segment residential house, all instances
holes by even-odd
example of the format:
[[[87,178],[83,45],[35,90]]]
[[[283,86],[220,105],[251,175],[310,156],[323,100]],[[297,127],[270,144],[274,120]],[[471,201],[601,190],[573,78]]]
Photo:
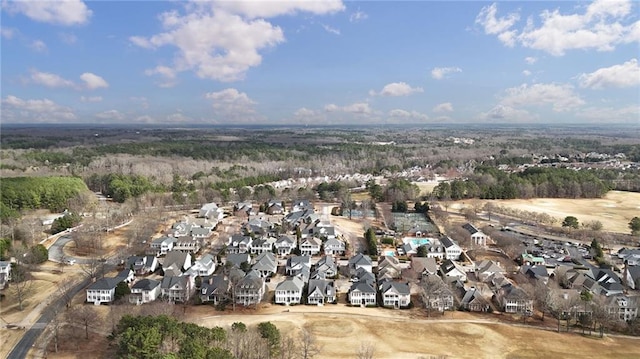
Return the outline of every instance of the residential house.
[[[195,239],[204,239],[210,237],[212,233],[212,228],[206,228],[194,225],[191,229],[190,232],[190,236],[194,238]]]
[[[195,239],[191,237],[182,237],[174,243],[172,251],[176,251],[185,252],[192,254],[196,253],[200,250],[201,246],[200,240]]]
[[[223,209],[218,207],[216,203],[207,203],[202,206],[199,211],[198,216],[199,218],[203,218],[220,220],[224,218],[224,211]]]
[[[150,274],[156,271],[159,264],[158,260],[156,256],[132,256],[127,259],[126,264],[126,268],[130,268],[134,271],[135,275],[145,275]]]
[[[267,207],[265,212],[270,215],[277,215],[284,214],[284,208],[281,201],[277,201],[273,200],[268,202]]]
[[[521,261],[521,265],[527,265],[531,266],[535,265],[539,265],[543,266],[546,265],[545,260],[543,257],[538,257],[528,253],[522,253],[520,261]]]
[[[191,254],[186,252],[170,251],[166,255],[162,263],[162,267],[165,275],[179,275],[190,268],[192,264],[191,259]]]
[[[455,278],[463,282],[467,282],[467,275],[461,267],[457,263],[450,260],[446,260],[440,265],[440,270],[443,277]]]
[[[542,281],[546,285],[549,279],[549,274],[547,270],[546,266],[531,266],[525,265],[521,267],[520,272],[533,279]]]
[[[466,223],[466,224],[462,226],[463,228],[469,232],[471,243],[477,246],[486,246],[487,240],[489,237],[470,223]]]
[[[171,302],[186,302],[192,295],[195,289],[194,277],[186,275],[182,276],[169,276],[165,275],[162,280],[161,285],[161,295]]]
[[[606,296],[621,294],[623,293],[623,289],[620,278],[610,269],[592,268],[586,272],[585,275],[597,282],[602,289],[602,293]]]
[[[167,254],[167,252],[171,251],[176,241],[176,238],[170,237],[161,237],[153,240],[150,245],[151,248],[157,256],[162,256]]]
[[[530,313],[533,309],[533,300],[520,288],[513,285],[508,285],[499,289],[495,295],[496,296],[496,300],[505,313]]]
[[[336,300],[336,292],[334,282],[329,280],[310,279],[308,285],[307,304],[323,305],[326,303],[334,303]]]
[[[625,264],[629,266],[640,266],[640,248],[634,249],[636,248],[623,248],[618,251],[617,255],[623,262]]]
[[[618,295],[612,297],[607,300],[605,307],[608,311],[611,316],[623,321],[630,321],[635,319],[638,315],[638,311],[640,300],[640,298],[636,296]]]
[[[169,234],[169,236],[172,237],[178,238],[188,236],[191,230],[192,226],[192,224],[185,222],[177,222],[172,225],[171,231],[170,229]]]
[[[122,281],[128,284],[134,281],[135,277],[135,275],[133,270],[129,268],[125,268],[125,269],[121,271],[117,274],[115,278],[119,278],[121,282]]]
[[[453,310],[454,306],[454,297],[450,286],[446,284],[440,276],[429,276],[421,283],[426,287],[424,301],[428,309],[443,312],[447,310]]]
[[[391,281],[386,281],[388,282],[383,283],[381,289],[382,305],[386,307],[389,307],[397,309],[402,308],[409,306],[410,302],[410,289],[408,283],[404,283]]]
[[[380,279],[384,278],[389,279],[393,279],[400,278],[402,273],[399,260],[395,257],[391,256],[383,256],[379,258],[378,267],[378,278]]]
[[[4,289],[6,285],[11,279],[11,263],[8,261],[0,261],[0,289]]]
[[[253,206],[251,202],[240,202],[236,204],[235,204],[233,208],[233,212],[234,216],[247,218],[256,213],[253,210]]]
[[[625,271],[625,282],[628,287],[632,289],[640,289],[640,265],[636,265],[638,266],[626,266]]]
[[[226,279],[224,275],[214,275],[212,276],[204,277],[201,284],[199,294],[200,298],[203,303],[210,302],[217,305],[227,300],[229,295],[229,286],[230,282]]]
[[[465,291],[461,301],[461,308],[468,311],[475,312],[486,312],[490,310],[490,305],[477,288],[473,287]]]
[[[228,254],[225,259],[227,264],[231,267],[234,268],[242,268],[243,264],[243,263],[247,263],[247,265],[249,265],[251,261],[250,255],[247,253],[239,253],[237,254]]]
[[[455,260],[459,260],[462,250],[451,238],[447,236],[440,237],[440,241],[444,248],[445,254],[446,259]]]
[[[349,273],[352,277],[360,267],[369,272],[372,272],[373,264],[371,258],[367,255],[359,253],[349,259],[348,264]]]
[[[312,222],[315,217],[313,210],[308,209],[306,210],[302,210],[291,212],[283,218],[283,223],[287,223],[290,227],[296,227],[306,223]]]
[[[306,283],[310,275],[311,261],[310,256],[293,256],[288,258],[286,263],[285,270],[285,274],[289,276],[301,276]]]
[[[130,303],[138,305],[151,302],[156,300],[161,294],[161,282],[156,280],[150,279],[145,278],[140,280],[133,284],[131,288],[131,293],[129,296],[129,301]]]
[[[444,246],[440,241],[433,241],[423,245],[426,249],[428,259],[429,258],[434,258],[438,260],[443,260],[446,256],[446,252]]]
[[[438,268],[435,258],[431,257],[432,258],[426,257],[415,257],[411,257],[410,268],[418,275],[418,279],[423,277],[437,274]]]
[[[504,274],[505,270],[501,267],[500,267],[499,263],[489,260],[483,260],[480,262],[476,262],[475,270],[476,278],[482,282],[486,282],[488,277],[489,277],[495,273],[499,273]]]
[[[270,252],[263,252],[254,259],[254,263],[251,269],[257,271],[261,277],[266,278],[273,276],[277,271],[277,260],[274,255]]]
[[[341,256],[344,255],[345,249],[345,243],[342,241],[336,238],[331,238],[327,240],[326,240],[324,244],[324,251],[325,255]]]
[[[195,261],[193,265],[186,271],[187,274],[196,277],[201,277],[208,276],[212,275],[216,268],[216,258],[211,254],[206,254],[199,259]]]
[[[281,256],[285,256],[289,255],[296,246],[296,241],[290,237],[286,235],[280,235],[276,241],[274,245],[275,249],[277,255]]]
[[[396,249],[399,255],[412,257],[416,255],[418,246],[411,242],[408,242],[404,244],[397,247]]]
[[[320,253],[320,251],[322,243],[320,239],[313,237],[310,238],[302,239],[300,245],[300,249],[301,255],[305,255],[310,256],[316,255]]]
[[[370,284],[364,281],[354,282],[348,293],[349,303],[354,306],[376,306],[377,293],[376,289]]]
[[[316,271],[324,273],[325,278],[330,278],[336,276],[338,273],[338,267],[334,259],[330,255],[326,255],[322,257],[318,261],[315,266]]]
[[[122,280],[119,278],[105,278],[98,279],[98,280],[90,285],[86,290],[86,301],[93,304],[98,305],[105,303],[110,303],[114,301],[115,297],[115,290],[117,286]]]
[[[250,250],[251,254],[259,254],[268,252],[271,253],[272,251],[272,245],[270,241],[269,241],[265,238],[257,238],[252,241],[250,246]]]
[[[309,210],[313,211],[314,207],[312,203],[308,200],[296,200],[298,201],[293,201],[291,207],[291,212],[293,212]]]
[[[351,282],[363,282],[368,284],[374,287],[376,283],[376,279],[372,272],[367,271],[365,268],[360,267],[356,272],[350,279]]]
[[[289,277],[281,282],[276,286],[275,293],[275,303],[288,305],[293,304],[300,304],[301,302],[304,285],[304,283],[300,277]]]
[[[251,246],[253,239],[249,236],[245,236],[238,234],[233,234],[229,239],[227,246],[226,253],[231,254],[246,253],[250,251]]]
[[[236,303],[246,306],[259,303],[262,299],[264,295],[266,286],[264,280],[257,271],[251,270],[235,285],[235,299]]]
[[[256,218],[249,220],[243,227],[244,234],[265,235],[268,233],[274,228],[274,224],[268,221],[261,219]]]

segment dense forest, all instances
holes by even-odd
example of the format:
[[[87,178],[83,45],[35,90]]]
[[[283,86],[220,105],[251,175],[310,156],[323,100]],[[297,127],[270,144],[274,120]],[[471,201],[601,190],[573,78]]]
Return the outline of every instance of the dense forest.
[[[88,191],[87,186],[81,178],[73,177],[15,177],[11,178],[3,178],[0,182],[0,201],[2,205],[2,218],[4,219],[16,214],[16,212],[25,209],[34,209],[45,208],[55,212],[59,212],[65,209],[69,200],[73,198],[83,191]]]
[[[597,177],[593,171],[585,170],[578,171],[564,168],[529,168],[524,171],[510,174],[499,170],[493,167],[479,166],[475,170],[473,175],[469,176],[466,180],[458,179],[448,182],[443,182],[434,188],[433,195],[440,200],[457,200],[471,198],[494,199],[537,198],[551,197],[556,198],[595,198],[602,197],[613,185]]]

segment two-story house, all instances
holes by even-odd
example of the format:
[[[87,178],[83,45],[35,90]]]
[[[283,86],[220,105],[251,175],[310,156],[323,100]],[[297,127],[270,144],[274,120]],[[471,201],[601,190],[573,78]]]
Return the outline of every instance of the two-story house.
[[[251,268],[259,273],[261,277],[266,278],[273,276],[277,271],[277,260],[274,255],[270,252],[264,252],[256,257],[254,260],[254,264]]]
[[[459,260],[461,253],[462,255],[462,250],[451,238],[447,236],[440,237],[440,241],[443,246],[445,251],[445,255],[446,259],[455,260]]]
[[[204,277],[202,281],[199,294],[200,298],[203,303],[209,302],[217,305],[223,302],[229,298],[229,287],[230,283],[229,280],[224,277],[224,275],[212,275],[214,276]]]
[[[348,293],[349,303],[354,306],[375,306],[377,302],[377,292],[375,288],[370,284],[365,282],[360,281],[353,283]]]
[[[115,297],[115,290],[117,286],[122,280],[119,278],[101,278],[95,282],[90,285],[86,290],[86,301],[93,304],[98,305],[106,303],[110,303],[114,301]]]
[[[154,252],[156,256],[161,256],[165,255],[172,250],[177,238],[172,237],[161,237],[156,239],[151,242],[150,247]]]
[[[293,304],[300,304],[301,302],[303,292],[304,284],[303,280],[299,277],[289,277],[277,285],[275,291],[275,303],[288,305]]]
[[[333,281],[328,280],[310,279],[308,285],[307,304],[318,305],[323,305],[326,303],[334,303],[336,300],[336,292],[335,287]]]
[[[399,282],[387,281],[382,284],[381,290],[382,304],[383,306],[397,309],[401,308],[408,307],[410,303],[410,289],[408,284]]]
[[[167,276],[165,275],[162,280],[161,285],[161,295],[171,302],[187,302],[195,290],[195,285],[194,278],[186,275],[178,276]]]
[[[201,277],[208,276],[212,275],[216,268],[216,258],[211,254],[206,254],[199,259],[195,261],[193,265],[186,271],[186,274],[196,277]]]
[[[471,223],[467,223],[461,227],[463,227],[463,228],[469,232],[470,240],[471,238],[471,243],[477,246],[486,246],[487,241],[489,237],[477,228],[472,224]]]
[[[505,313],[530,313],[533,309],[533,300],[520,288],[513,285],[508,285],[499,289],[495,295],[500,306]]]
[[[368,255],[363,254],[359,253],[349,259],[348,263],[348,267],[350,275],[353,276],[360,267],[367,271],[372,272],[373,267],[373,263],[371,259]]]
[[[275,242],[274,246],[276,254],[280,256],[285,256],[289,255],[296,246],[296,241],[290,237],[286,235],[280,235]]]
[[[320,239],[313,237],[309,237],[311,238],[302,239],[300,245],[300,249],[301,255],[313,256],[320,253],[322,243]]]
[[[325,255],[337,256],[341,256],[344,255],[345,251],[345,243],[342,241],[334,237],[327,240],[324,244],[324,251]]]
[[[161,294],[161,282],[156,280],[144,278],[140,280],[133,284],[129,298],[130,303],[138,305],[151,302],[156,300]]]
[[[251,270],[235,285],[235,299],[236,303],[246,306],[257,304],[261,301],[264,295],[266,286],[264,280],[257,271]]]

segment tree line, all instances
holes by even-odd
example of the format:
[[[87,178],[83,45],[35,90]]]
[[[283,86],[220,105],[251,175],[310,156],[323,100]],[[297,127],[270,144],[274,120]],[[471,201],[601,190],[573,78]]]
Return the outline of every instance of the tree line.
[[[611,189],[611,184],[597,177],[594,172],[587,170],[578,171],[562,168],[529,168],[519,173],[506,173],[492,167],[478,166],[472,175],[465,180],[459,179],[448,182],[443,182],[434,188],[433,195],[440,200],[456,200],[472,198],[491,199],[542,198],[599,198]]]

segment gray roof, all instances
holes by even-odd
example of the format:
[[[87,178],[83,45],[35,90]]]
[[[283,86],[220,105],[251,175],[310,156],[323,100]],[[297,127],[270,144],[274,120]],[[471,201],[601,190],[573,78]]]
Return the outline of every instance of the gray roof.
[[[470,234],[474,234],[481,231],[474,226],[474,225],[470,223],[467,223],[462,226],[462,227],[467,230]]]
[[[105,277],[98,280],[92,284],[86,289],[91,290],[110,290],[115,288],[118,284],[118,283],[122,282],[122,278],[117,277],[113,278],[109,278]]]
[[[163,268],[167,268],[175,264],[178,268],[182,270],[185,263],[187,263],[187,259],[189,255],[188,253],[179,251],[168,251],[163,263]]]
[[[286,265],[289,269],[296,266],[306,264],[304,265],[310,266],[311,258],[310,256],[293,256],[288,258],[287,261]]]
[[[353,283],[353,284],[350,289],[350,292],[357,291],[359,291],[365,293],[376,293],[376,291],[371,284],[364,282],[360,281],[360,282]]]
[[[370,257],[368,255],[364,255],[360,253],[359,253],[349,259],[349,264],[350,266],[363,265],[372,265],[372,261]]]
[[[425,271],[431,274],[437,273],[437,264],[435,258],[431,257],[430,258],[424,257],[411,257],[411,266],[414,271],[421,273]]]
[[[230,254],[226,255],[226,262],[231,264],[235,266],[239,266],[244,262],[250,262],[250,256],[246,253],[242,253],[240,254]]]
[[[310,295],[317,290],[324,295],[328,295],[331,296],[335,295],[335,289],[333,281],[323,280],[311,279],[313,280],[309,280],[308,287],[308,294]]]
[[[276,243],[284,243],[295,244],[295,241],[290,237],[285,235],[280,235],[276,241]]]
[[[440,240],[442,244],[445,248],[448,248],[453,246],[456,245],[451,238],[447,236],[444,236],[440,238]]]
[[[385,293],[391,290],[393,290],[399,294],[402,295],[409,295],[410,293],[410,289],[408,284],[399,282],[387,281],[382,284],[382,290],[381,288],[382,293]]]
[[[135,283],[132,287],[132,289],[151,290],[152,290],[157,287],[161,284],[161,282],[156,280],[151,279],[147,279],[145,278]]]
[[[164,242],[176,242],[176,238],[172,237],[170,237],[164,236],[166,237],[161,237],[156,239],[152,241],[152,244],[161,244]]]
[[[187,286],[188,277],[182,276],[164,276],[161,283],[161,288],[166,289],[168,289],[176,285],[180,286],[184,290]]]
[[[265,252],[258,256],[255,263],[252,267],[252,269],[260,271],[270,271],[275,273],[277,270],[277,263],[273,254],[269,252]]]
[[[299,277],[289,277],[280,283],[276,286],[276,290],[281,290],[292,291],[296,292],[299,291],[301,292],[304,286],[304,284],[303,280]]]

